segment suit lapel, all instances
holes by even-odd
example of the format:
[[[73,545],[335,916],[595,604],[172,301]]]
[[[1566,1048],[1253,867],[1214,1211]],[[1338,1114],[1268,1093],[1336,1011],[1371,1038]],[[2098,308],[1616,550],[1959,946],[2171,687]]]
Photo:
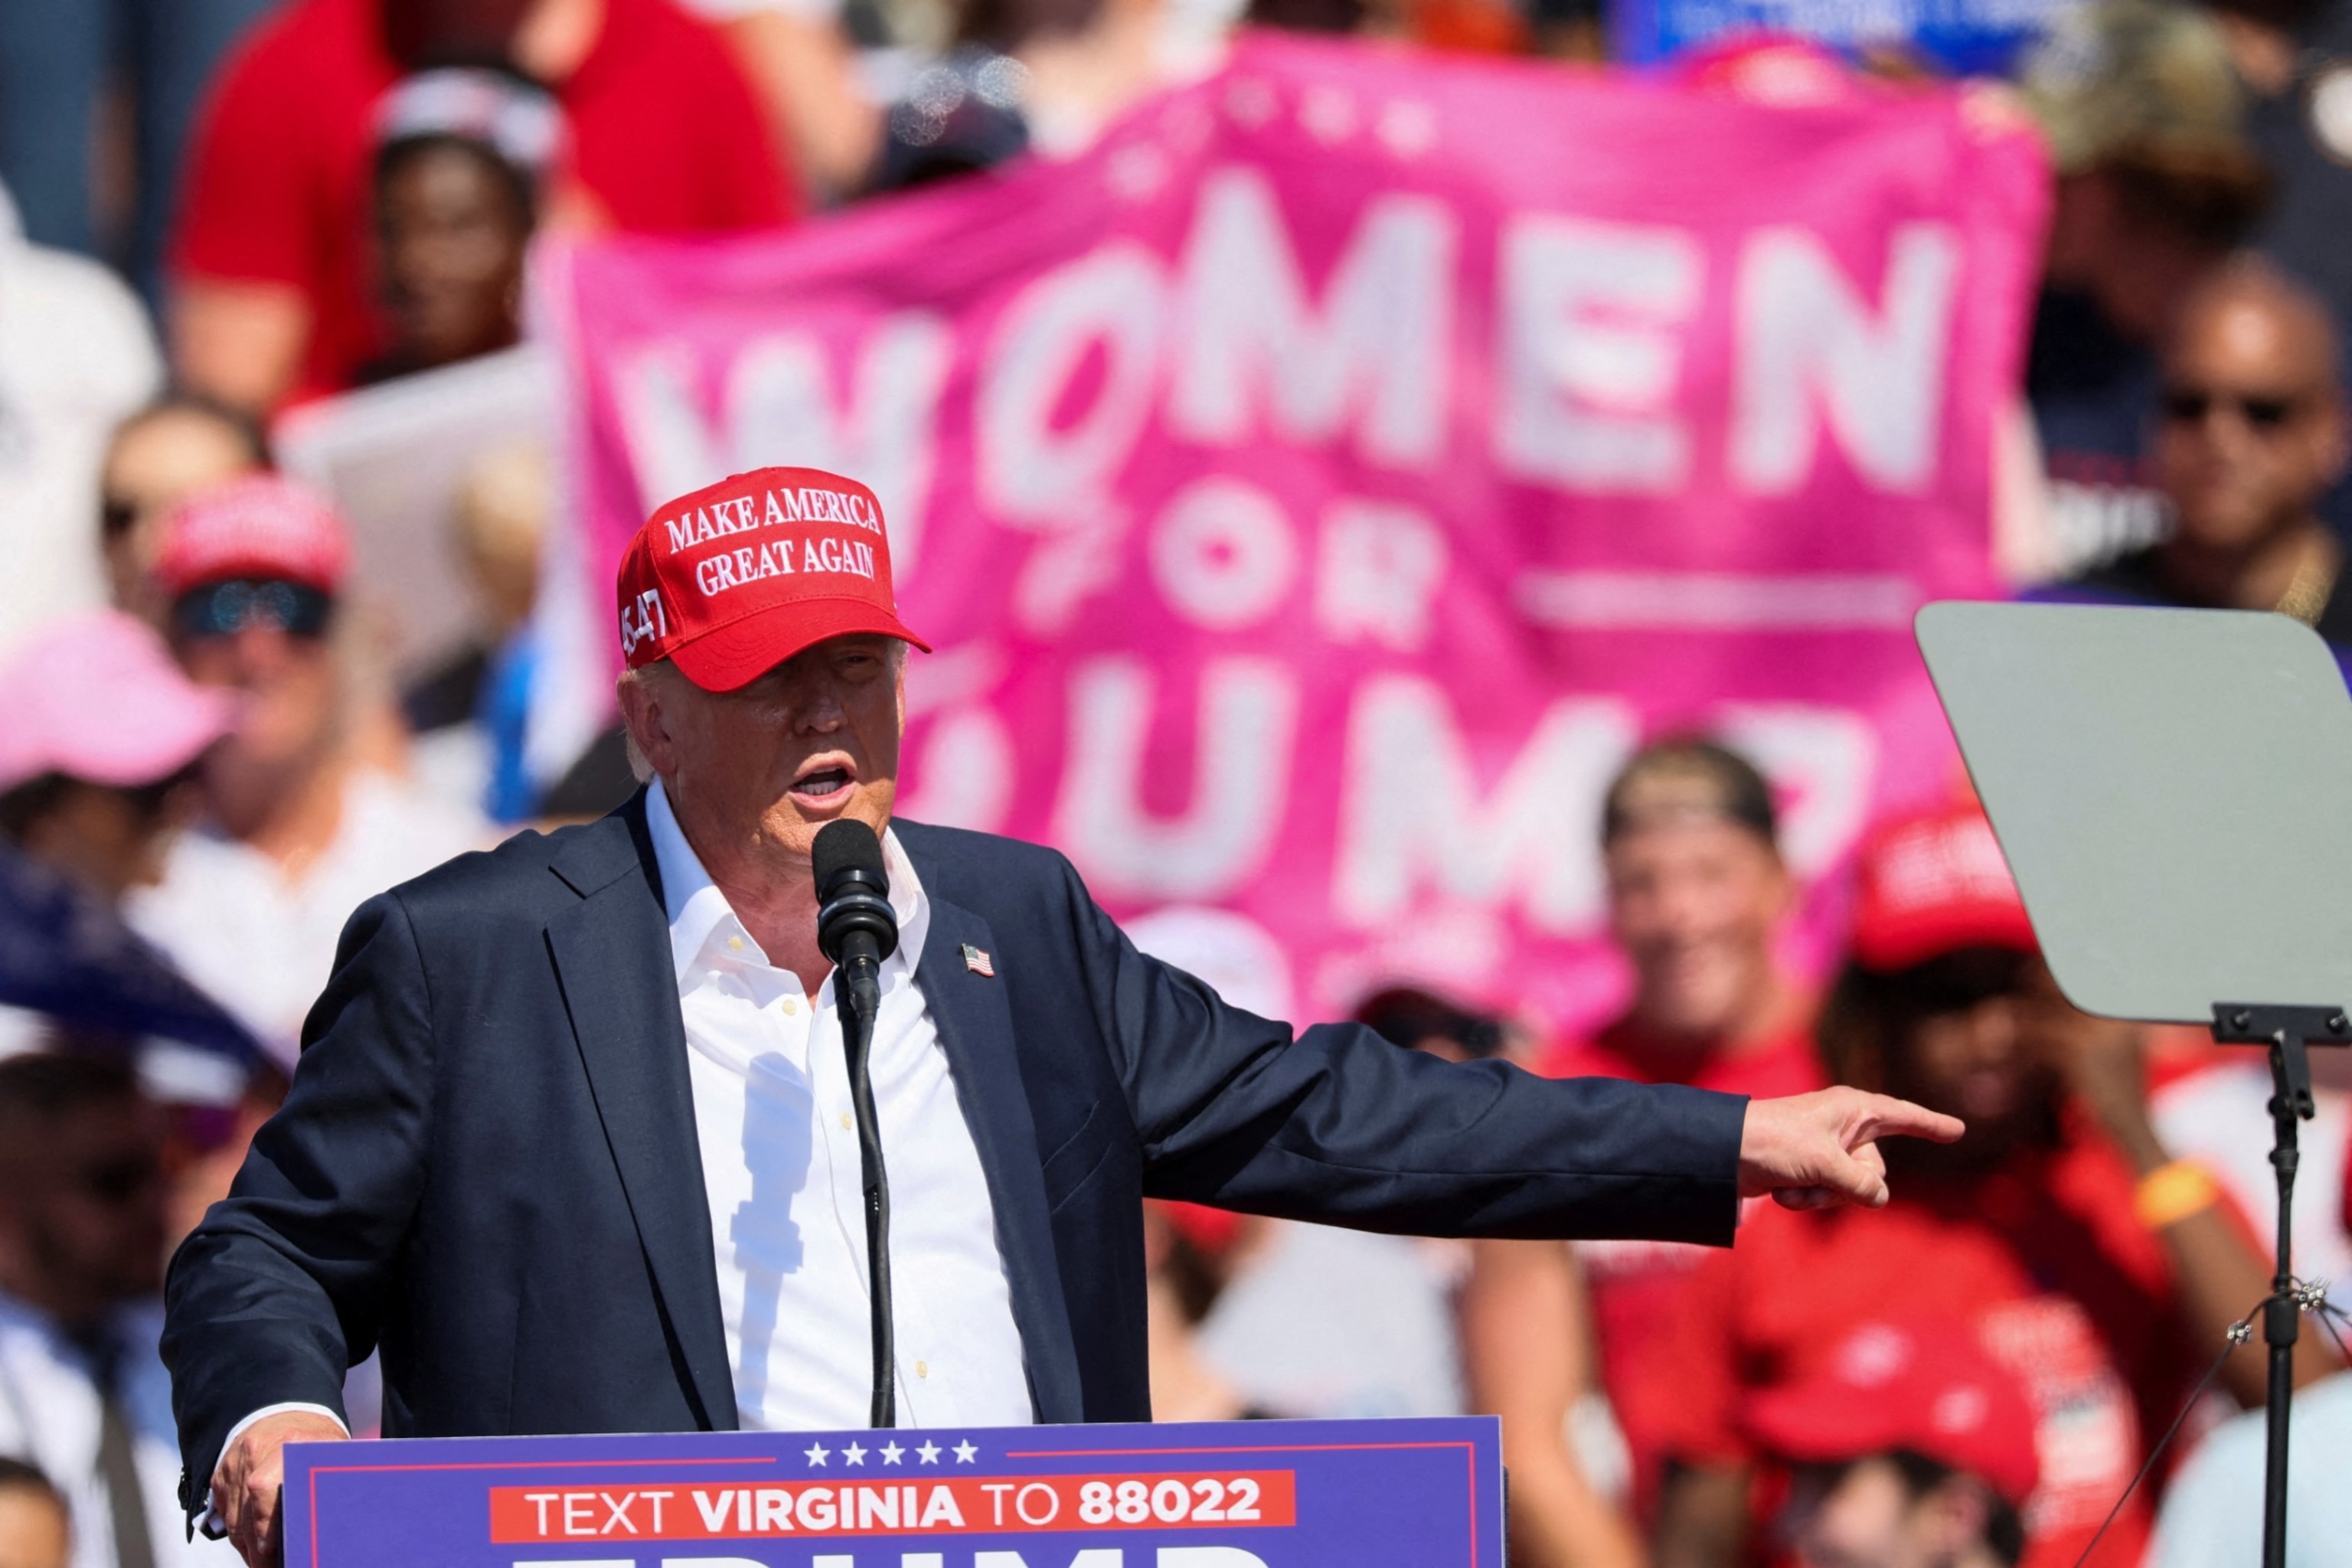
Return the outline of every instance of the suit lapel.
[[[965,943],[987,952],[996,946],[986,921],[933,894],[929,899],[930,922],[919,968],[921,991],[944,1048],[987,1181],[1037,1418],[1047,1423],[1073,1423],[1082,1419],[1081,1384],[1061,1281],[1034,1130],[1015,1051],[1013,1022],[1003,983],[971,972],[959,950]]]
[[[583,1065],[655,1285],[682,1354],[692,1394],[708,1427],[728,1431],[738,1425],[713,1262],[713,1244],[668,934],[640,795],[626,808],[593,825],[556,858],[552,869],[583,898],[548,922],[545,931]]]

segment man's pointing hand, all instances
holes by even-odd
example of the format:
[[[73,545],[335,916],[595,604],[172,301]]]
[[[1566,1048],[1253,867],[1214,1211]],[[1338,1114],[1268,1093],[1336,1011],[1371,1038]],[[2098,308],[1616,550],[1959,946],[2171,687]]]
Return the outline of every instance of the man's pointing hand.
[[[1802,1210],[1851,1202],[1878,1208],[1889,1198],[1885,1162],[1875,1143],[1881,1136],[1916,1136],[1944,1143],[1955,1142],[1965,1131],[1962,1121],[1904,1100],[1842,1086],[1803,1095],[1750,1101],[1742,1128],[1738,1188],[1743,1197],[1770,1194],[1785,1207]]]

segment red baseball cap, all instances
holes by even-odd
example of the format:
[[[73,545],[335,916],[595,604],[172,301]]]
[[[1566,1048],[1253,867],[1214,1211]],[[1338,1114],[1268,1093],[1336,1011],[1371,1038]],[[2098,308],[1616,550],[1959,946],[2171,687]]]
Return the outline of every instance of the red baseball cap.
[[[1855,1328],[1812,1373],[1749,1398],[1742,1421],[1759,1446],[1788,1461],[1836,1463],[1906,1449],[1979,1478],[2021,1510],[2039,1481],[2035,1416],[2029,1394],[2017,1376],[1992,1360],[1966,1322],[1921,1321],[1911,1322],[1872,1321]]]
[[[1993,946],[2032,953],[2038,947],[2032,928],[1989,819],[1972,804],[1888,824],[1872,836],[1861,853],[1853,940],[1853,957],[1866,969],[1884,973],[1899,971],[1969,946]]]
[[[855,480],[808,468],[767,468],[739,474],[658,507],[625,550],[617,576],[620,637],[626,665],[634,669],[668,658],[698,686],[711,691],[734,691],[810,646],[831,637],[863,632],[898,637],[929,652],[929,647],[896,614],[887,538],[879,504],[870,489]]]
[[[246,476],[189,496],[165,513],[153,572],[167,595],[173,598],[211,584],[239,578],[263,578],[292,582],[331,595],[339,589],[350,564],[351,546],[347,526],[331,502],[310,488],[274,473]]]

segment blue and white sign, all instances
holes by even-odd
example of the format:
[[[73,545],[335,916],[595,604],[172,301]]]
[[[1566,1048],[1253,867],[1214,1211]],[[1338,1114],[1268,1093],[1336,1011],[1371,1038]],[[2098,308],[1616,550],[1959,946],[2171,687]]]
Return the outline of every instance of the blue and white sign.
[[[2021,47],[2038,36],[2068,0],[1612,0],[1610,15],[1615,57],[1630,63],[1657,63],[1697,46],[1742,33],[1764,32],[1800,37],[1847,53],[1881,47],[1906,47],[1955,74],[1998,74],[2007,70]]]
[[[1421,1420],[1060,1426],[985,1429],[453,1439],[289,1446],[285,1482],[286,1568],[1503,1568],[1503,1502],[1498,1423],[1489,1417]]]

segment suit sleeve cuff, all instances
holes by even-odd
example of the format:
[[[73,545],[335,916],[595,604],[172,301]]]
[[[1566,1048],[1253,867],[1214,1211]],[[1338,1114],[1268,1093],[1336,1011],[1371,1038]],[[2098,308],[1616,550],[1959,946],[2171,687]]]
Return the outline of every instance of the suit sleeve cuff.
[[[222,1443],[221,1453],[224,1458],[249,1428],[263,1419],[278,1415],[296,1412],[313,1414],[330,1419],[349,1436],[349,1427],[341,1413],[323,1405],[303,1402],[288,1402],[262,1407],[248,1414],[232,1426]],[[205,1509],[196,1523],[197,1531],[209,1539],[224,1539],[228,1531],[217,1510],[212,1487],[207,1483]]]

